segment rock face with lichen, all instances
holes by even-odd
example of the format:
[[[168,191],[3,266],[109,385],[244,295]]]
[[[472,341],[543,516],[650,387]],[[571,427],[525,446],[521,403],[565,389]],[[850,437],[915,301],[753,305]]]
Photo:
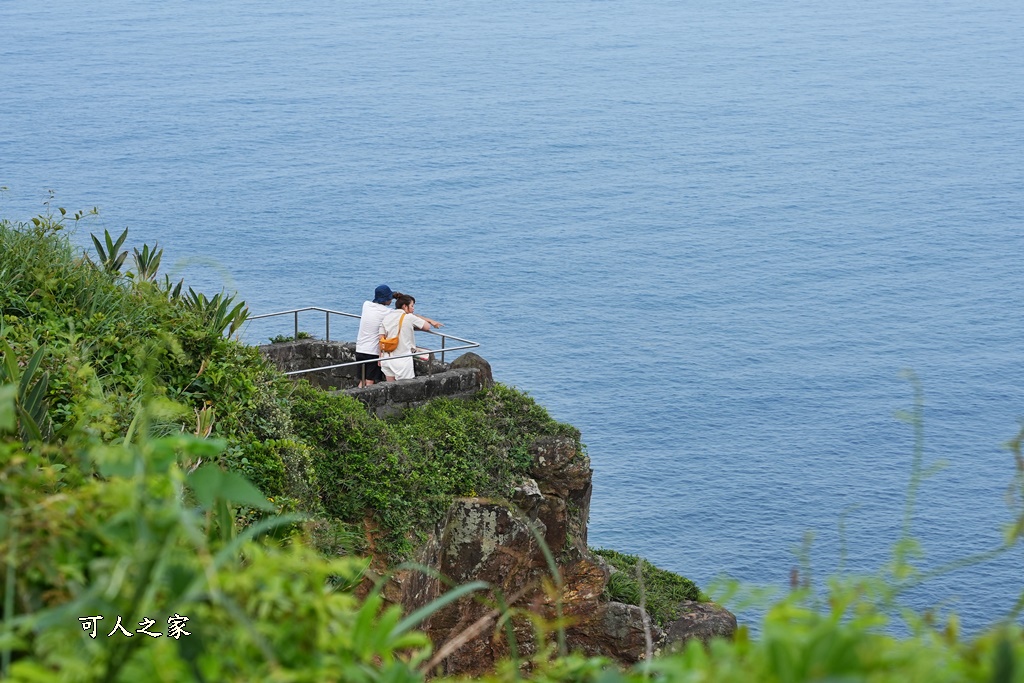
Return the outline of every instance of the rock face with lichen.
[[[461,599],[436,613],[423,626],[435,644],[436,664],[444,673],[476,675],[493,669],[495,662],[511,654],[506,629],[495,629],[500,604],[523,608],[554,621],[560,612],[571,623],[565,630],[567,648],[591,655],[604,655],[625,663],[635,663],[664,642],[664,634],[639,607],[601,600],[610,573],[606,563],[587,550],[587,524],[592,488],[592,473],[588,456],[578,450],[573,438],[545,437],[533,443],[531,475],[516,488],[511,501],[477,498],[457,499],[417,554],[416,561],[440,572],[455,585],[476,581],[487,581],[492,590]],[[417,571],[400,572],[386,589],[386,596],[411,611],[430,602],[448,589],[439,579]],[[533,630],[526,618],[513,619],[512,627],[519,655],[530,655],[535,649]],[[552,579],[551,561],[556,565],[559,582]],[[550,559],[539,539],[550,549]]]
[[[716,637],[731,637],[737,629],[737,621],[735,615],[722,607],[713,603],[704,603],[692,601],[685,601],[679,604],[680,617],[667,626],[665,633],[666,645],[673,650],[691,640],[698,639],[706,644]]]

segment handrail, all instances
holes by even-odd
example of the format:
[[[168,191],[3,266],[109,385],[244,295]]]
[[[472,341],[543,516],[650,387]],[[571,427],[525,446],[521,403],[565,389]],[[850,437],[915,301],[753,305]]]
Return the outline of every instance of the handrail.
[[[284,311],[253,316],[249,316],[247,320],[254,320],[290,314],[294,314],[294,337],[297,341],[299,332],[298,319],[298,313],[306,311],[320,311],[325,313],[325,324],[326,330],[325,337],[325,341],[330,341],[330,315],[334,314],[353,318],[360,319],[360,315],[318,307],[310,307],[291,309]]]
[[[388,356],[388,358],[396,359],[420,356],[426,354],[440,353],[442,364],[446,353],[480,347],[477,342],[432,330],[419,330],[428,334],[441,337],[441,347],[437,349],[421,349],[417,348],[416,352],[399,356]],[[317,311],[325,313],[325,341],[330,341],[330,318],[332,314],[361,320],[361,315],[319,307],[310,306],[272,313],[250,316],[248,320],[256,320],[291,314],[294,318],[294,339],[298,339],[299,332],[298,313],[308,311]],[[363,365],[373,362],[378,362],[380,358],[361,361],[356,361],[303,370],[299,370],[282,373],[288,376],[298,375],[350,366]],[[446,343],[449,338],[463,344],[463,346],[447,347]],[[430,375],[433,375],[433,362],[428,365]]]

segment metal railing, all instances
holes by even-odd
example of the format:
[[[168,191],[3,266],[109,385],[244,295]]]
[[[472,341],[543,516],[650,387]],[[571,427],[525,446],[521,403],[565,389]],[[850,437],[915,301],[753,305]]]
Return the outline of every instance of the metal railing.
[[[420,332],[433,335],[441,338],[441,345],[439,349],[423,349],[418,346],[416,352],[399,356],[388,356],[389,359],[414,358],[426,354],[430,359],[428,363],[428,372],[432,377],[433,371],[433,353],[440,353],[440,361],[444,363],[445,353],[470,349],[479,347],[480,343],[431,330],[419,330]],[[288,315],[293,315],[294,323],[294,339],[298,341],[299,331],[299,313],[309,311],[316,311],[325,313],[325,336],[324,341],[330,341],[330,315],[336,315],[350,318],[361,319],[361,315],[317,307],[306,307],[248,317],[249,321]],[[297,375],[359,365],[362,366],[362,380],[365,381],[365,364],[373,362],[377,362],[381,359],[369,359],[369,360],[349,362],[315,368],[285,372],[286,376]],[[447,347],[448,338],[464,345],[461,346]]]

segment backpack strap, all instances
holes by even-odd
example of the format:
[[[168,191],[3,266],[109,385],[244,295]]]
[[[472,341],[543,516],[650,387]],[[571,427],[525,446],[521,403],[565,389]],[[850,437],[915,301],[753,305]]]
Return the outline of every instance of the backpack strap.
[[[404,311],[400,318],[400,322],[395,335],[396,337],[399,336],[406,314]],[[387,332],[382,323],[381,325],[381,329],[384,329],[384,333],[380,334],[381,339],[387,337],[386,331]]]
[[[401,314],[399,325],[396,331],[395,337],[392,339],[396,339],[396,346],[397,348],[398,341],[406,313],[404,311],[402,315]],[[379,335],[382,344],[387,338],[386,334],[386,328],[385,329],[385,333]],[[394,351],[385,351],[381,348],[381,352],[390,355]],[[383,327],[383,322],[380,326]]]

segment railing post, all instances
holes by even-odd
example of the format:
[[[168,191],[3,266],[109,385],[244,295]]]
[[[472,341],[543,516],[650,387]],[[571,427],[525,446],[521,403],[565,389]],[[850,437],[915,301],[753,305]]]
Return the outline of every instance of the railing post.
[[[299,326],[298,319],[298,312],[297,309],[294,313],[294,335],[293,340],[297,341],[298,339]]]
[[[445,347],[446,337],[445,335],[442,335],[442,339],[441,360],[442,364],[444,364],[445,354],[445,350],[444,352]]]
[[[330,312],[325,310],[325,317],[326,337],[325,341],[330,342]]]

